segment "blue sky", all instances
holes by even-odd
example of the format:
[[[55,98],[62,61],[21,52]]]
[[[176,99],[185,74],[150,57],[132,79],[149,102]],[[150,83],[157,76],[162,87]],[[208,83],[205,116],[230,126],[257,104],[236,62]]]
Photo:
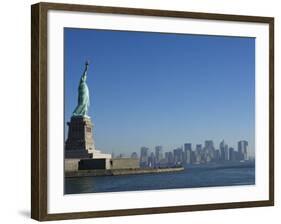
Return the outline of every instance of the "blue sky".
[[[105,152],[123,153],[130,154],[134,151],[139,152],[140,146],[147,146],[153,149],[155,145],[162,145],[165,151],[171,150],[188,142],[195,144],[202,143],[206,140],[213,139],[217,148],[219,143],[223,139],[231,146],[237,147],[237,141],[244,139],[249,141],[249,150],[254,151],[255,91],[255,38],[247,38],[198,35],[166,34],[143,32],[131,32],[65,28],[64,34],[65,44],[65,118],[68,122],[77,103],[78,87],[79,80],[83,71],[85,60],[89,60],[90,64],[87,81],[90,92],[91,105],[88,113],[94,124],[94,136],[97,148]]]

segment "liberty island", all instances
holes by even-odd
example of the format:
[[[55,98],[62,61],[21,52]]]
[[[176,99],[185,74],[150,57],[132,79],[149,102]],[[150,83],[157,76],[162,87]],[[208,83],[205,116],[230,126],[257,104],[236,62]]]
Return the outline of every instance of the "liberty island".
[[[79,82],[78,91],[78,100],[77,105],[72,114],[70,122],[67,122],[68,126],[68,134],[65,143],[65,176],[68,177],[93,176],[114,175],[121,175],[136,174],[149,173],[172,172],[184,170],[183,166],[154,168],[154,167],[141,168],[138,158],[112,158],[111,154],[102,153],[101,150],[95,149],[94,134],[94,125],[91,118],[88,114],[88,110],[90,105],[90,92],[87,83],[87,76],[90,62],[86,61],[84,70]]]
[[[67,123],[69,127],[67,139],[65,143],[65,166],[67,170],[77,169],[81,159],[92,159],[92,158],[104,160],[105,166],[109,167],[109,159],[111,159],[111,154],[104,154],[100,151],[95,148],[94,140],[93,135],[93,130],[94,126],[91,119],[88,115],[88,109],[90,104],[90,100],[89,91],[86,80],[87,80],[87,75],[89,64],[88,60],[85,64],[85,68],[83,73],[80,79],[78,90],[78,102],[76,107],[72,115],[70,122]]]

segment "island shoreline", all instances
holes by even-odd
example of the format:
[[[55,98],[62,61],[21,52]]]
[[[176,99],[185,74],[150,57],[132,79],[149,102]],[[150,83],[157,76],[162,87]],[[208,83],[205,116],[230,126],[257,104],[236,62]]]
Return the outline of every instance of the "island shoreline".
[[[65,172],[65,177],[67,178],[86,177],[105,176],[111,176],[130,175],[135,175],[157,173],[164,173],[177,172],[184,171],[185,167],[172,167],[170,168],[148,168],[128,169],[119,169],[99,170],[98,169],[92,170],[81,170]]]

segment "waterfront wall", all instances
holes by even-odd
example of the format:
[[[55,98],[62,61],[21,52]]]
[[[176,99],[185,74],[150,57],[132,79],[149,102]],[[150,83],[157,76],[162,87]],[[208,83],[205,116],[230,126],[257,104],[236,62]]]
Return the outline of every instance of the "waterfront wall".
[[[138,159],[130,158],[116,158],[112,159],[106,158],[83,159],[72,159],[69,158],[65,159],[65,170],[66,172],[70,171],[85,170],[106,169],[106,170],[111,169],[115,170],[124,169],[136,169],[140,168]]]
[[[111,169],[115,169],[113,170],[120,169],[136,169],[140,167],[139,164],[139,159],[129,158],[115,158],[111,160]]]
[[[80,170],[68,172],[65,173],[65,177],[76,177],[95,176],[109,176],[128,175],[144,174],[157,173],[176,172],[183,171],[184,169],[184,167],[176,167],[172,168],[160,168],[156,169],[152,168],[147,168],[141,169],[143,168],[133,169],[121,169],[101,170]]]
[[[65,165],[64,163],[65,167],[64,165],[65,172],[69,172],[78,171],[78,164],[80,160],[81,159],[65,159]]]

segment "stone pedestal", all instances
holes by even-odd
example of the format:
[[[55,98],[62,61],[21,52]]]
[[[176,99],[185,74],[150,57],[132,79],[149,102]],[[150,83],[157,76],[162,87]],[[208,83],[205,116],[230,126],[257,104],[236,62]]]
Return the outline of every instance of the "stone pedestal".
[[[93,137],[93,125],[91,121],[90,117],[76,116],[72,116],[71,121],[67,123],[68,125],[68,135],[67,139],[65,143],[65,158],[93,158],[93,154],[95,153],[95,149]]]
[[[110,169],[111,154],[107,154],[103,153],[99,150],[96,151],[93,136],[93,125],[91,121],[90,117],[76,116],[72,116],[71,121],[67,123],[68,125],[68,135],[67,139],[65,143],[65,171],[73,171],[81,169]]]

